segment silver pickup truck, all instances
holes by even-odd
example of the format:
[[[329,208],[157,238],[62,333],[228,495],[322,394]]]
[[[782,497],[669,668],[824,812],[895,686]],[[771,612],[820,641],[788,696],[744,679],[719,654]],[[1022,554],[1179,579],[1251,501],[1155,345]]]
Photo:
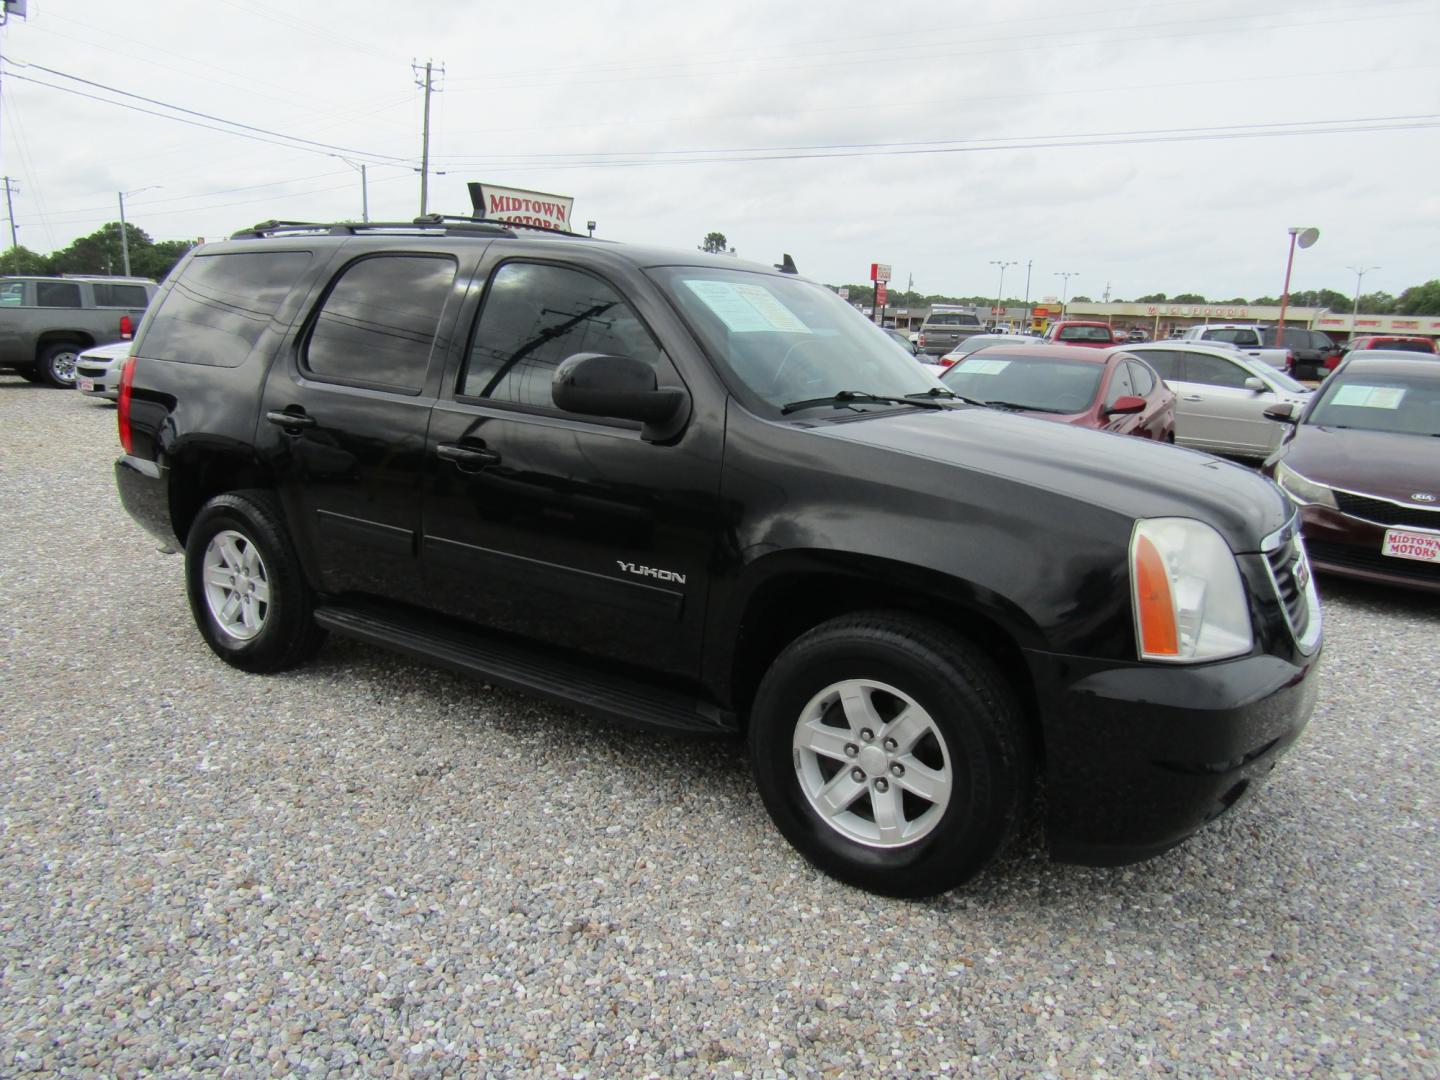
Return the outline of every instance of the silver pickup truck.
[[[10,367],[30,381],[62,387],[74,387],[76,379],[75,365],[79,354],[90,347],[131,338],[157,288],[156,282],[144,278],[97,276],[68,276],[58,277],[9,275],[0,277],[0,367]]]
[[[1211,342],[1230,345],[1252,358],[1289,374],[1293,372],[1294,361],[1292,352],[1287,348],[1263,346],[1263,337],[1266,327],[1254,324],[1234,324],[1226,323],[1188,327],[1181,336],[1182,340]]]

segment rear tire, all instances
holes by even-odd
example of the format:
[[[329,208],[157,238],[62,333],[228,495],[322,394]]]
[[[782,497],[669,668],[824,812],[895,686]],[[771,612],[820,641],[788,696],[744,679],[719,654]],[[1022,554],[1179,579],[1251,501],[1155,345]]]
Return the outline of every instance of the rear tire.
[[[870,613],[831,620],[806,633],[781,652],[760,685],[751,715],[749,738],[752,765],[762,799],[780,831],[815,866],[843,882],[885,895],[912,898],[947,892],[978,874],[1013,836],[1028,804],[1034,755],[1019,703],[999,672],[979,650],[941,625],[902,613]]]
[[[226,663],[248,672],[265,673],[287,669],[313,656],[325,639],[325,633],[314,621],[314,594],[306,579],[274,498],[264,491],[248,490],[219,495],[203,506],[186,538],[186,574],[188,599],[199,631],[212,650]]]
[[[47,347],[40,355],[35,371],[38,376],[36,380],[58,388],[73,388],[76,383],[76,364],[83,347],[70,343],[61,343]]]

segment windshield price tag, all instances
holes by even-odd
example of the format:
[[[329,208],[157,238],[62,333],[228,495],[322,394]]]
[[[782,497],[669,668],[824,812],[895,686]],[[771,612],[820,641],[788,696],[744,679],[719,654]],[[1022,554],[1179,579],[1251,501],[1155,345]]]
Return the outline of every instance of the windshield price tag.
[[[1348,406],[1395,410],[1400,407],[1406,392],[1404,388],[1392,387],[1370,386],[1359,384],[1349,384],[1338,387],[1330,404]]]
[[[728,330],[736,333],[767,332],[811,333],[810,329],[764,286],[712,280],[687,280],[683,283],[724,323]]]
[[[1004,371],[1009,365],[1010,361],[994,359],[973,359],[961,364],[961,370],[966,374],[989,375],[997,375]]]

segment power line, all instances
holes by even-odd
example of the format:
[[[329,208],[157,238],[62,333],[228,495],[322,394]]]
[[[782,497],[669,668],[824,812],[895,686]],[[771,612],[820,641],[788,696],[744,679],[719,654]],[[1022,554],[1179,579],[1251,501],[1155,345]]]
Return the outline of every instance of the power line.
[[[498,155],[451,164],[488,165],[495,163],[520,163],[550,167],[667,164],[667,160],[616,161],[612,159],[645,155],[687,164],[844,157],[889,156],[966,152],[986,150],[1191,141],[1361,131],[1407,130],[1440,126],[1440,114],[1409,115],[1260,123],[1165,129],[1140,129],[1124,131],[876,143],[824,144],[707,149],[602,152],[589,155],[556,154]],[[570,159],[551,162],[551,158]]]
[[[276,145],[301,144],[290,147],[301,150],[316,148],[310,152],[337,152],[372,158],[378,162],[409,163],[409,159],[320,142],[238,122],[137,94],[41,65],[16,62],[7,59],[5,63],[9,68],[20,67],[39,71],[177,112],[227,125],[226,129],[187,120],[180,116],[172,116],[18,74],[11,70],[9,77],[157,116],[247,138],[258,138],[248,132],[271,136],[289,142]],[[276,140],[261,138],[257,141],[272,142]]]

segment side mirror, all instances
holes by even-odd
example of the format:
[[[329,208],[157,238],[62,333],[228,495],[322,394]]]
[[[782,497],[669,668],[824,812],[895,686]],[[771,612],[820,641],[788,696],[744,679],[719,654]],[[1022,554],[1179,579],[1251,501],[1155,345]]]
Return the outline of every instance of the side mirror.
[[[1105,410],[1107,414],[1134,414],[1143,411],[1147,404],[1145,398],[1132,395],[1122,395],[1116,399],[1114,403]]]
[[[687,417],[688,394],[680,388],[658,388],[654,369],[648,364],[628,356],[581,352],[570,357],[557,366],[552,379],[551,396],[556,406],[564,411],[586,415],[639,421],[645,425],[642,436],[651,442],[674,437]]]
[[[1251,376],[1246,378],[1244,384],[1245,388],[1257,393],[1265,391],[1267,388],[1264,382],[1258,377]]]
[[[1282,423],[1293,425],[1298,424],[1298,418],[1295,414],[1295,406],[1291,403],[1281,403],[1265,409],[1263,415],[1268,419]]]

